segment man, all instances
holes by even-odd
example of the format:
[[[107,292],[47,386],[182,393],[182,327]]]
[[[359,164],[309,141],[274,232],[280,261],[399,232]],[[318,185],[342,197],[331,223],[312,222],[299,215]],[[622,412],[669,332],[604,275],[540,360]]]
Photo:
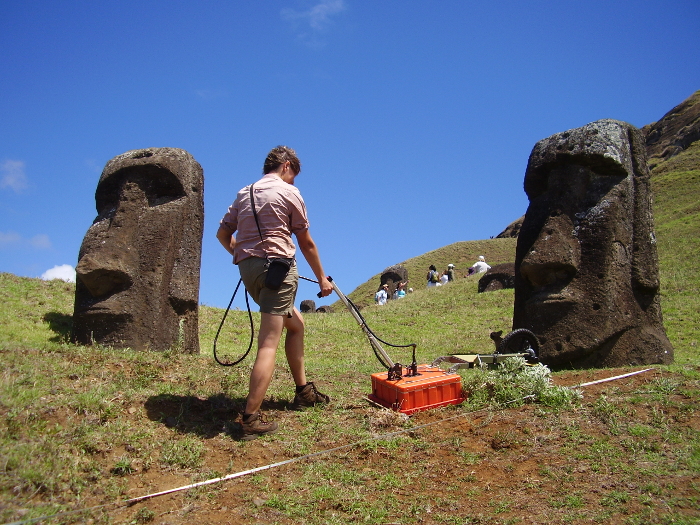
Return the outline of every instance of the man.
[[[384,284],[380,289],[375,295],[375,301],[377,305],[381,306],[386,304],[388,299],[388,288],[389,290],[388,284]]]
[[[439,273],[434,265],[429,265],[429,271],[426,277],[427,283],[427,287],[434,287],[439,286]]]
[[[448,278],[448,282],[450,282],[454,281],[454,264],[448,264],[447,274]]]
[[[483,273],[488,271],[491,267],[485,261],[485,257],[482,255],[480,255],[477,262],[474,263],[471,268],[470,275],[474,273]]]
[[[270,151],[264,163],[263,177],[253,185],[257,223],[251,201],[251,187],[247,186],[241,190],[220,223],[217,238],[225,249],[232,255],[248,292],[260,307],[261,315],[257,356],[250,376],[249,391],[242,420],[243,440],[253,439],[259,435],[273,433],[278,427],[276,422],[268,422],[261,416],[260,409],[274,370],[276,350],[279,344],[283,328],[287,330],[285,340],[285,354],[297,388],[292,408],[297,409],[329,402],[329,397],[319,392],[312,383],[306,381],[304,362],[304,322],[300,312],[294,306],[298,282],[298,274],[295,260],[279,290],[264,287],[268,258],[293,258],[296,250],[290,234],[295,235],[300,249],[318,280],[321,297],[329,296],[334,289],[324,273],[316,245],[310,234],[304,201],[294,182],[301,169],[300,162],[294,150],[285,146],[278,146]]]

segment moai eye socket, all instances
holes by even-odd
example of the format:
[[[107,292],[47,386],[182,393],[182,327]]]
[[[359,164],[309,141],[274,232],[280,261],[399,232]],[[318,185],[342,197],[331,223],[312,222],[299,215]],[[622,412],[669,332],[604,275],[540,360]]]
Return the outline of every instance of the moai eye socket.
[[[176,176],[166,169],[156,166],[145,165],[127,168],[116,172],[100,182],[96,191],[96,201],[98,217],[102,219],[109,217],[116,209],[125,185],[129,182],[137,183],[147,198],[149,208],[162,205],[185,196],[184,188]]]

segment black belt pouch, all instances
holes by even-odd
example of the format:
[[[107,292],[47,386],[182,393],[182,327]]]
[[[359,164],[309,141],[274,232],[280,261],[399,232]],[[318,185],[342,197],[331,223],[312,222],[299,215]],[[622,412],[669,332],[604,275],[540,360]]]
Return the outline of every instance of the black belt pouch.
[[[265,281],[265,287],[272,290],[279,290],[290,269],[294,259],[278,258],[274,258],[272,259],[268,259],[267,270]]]

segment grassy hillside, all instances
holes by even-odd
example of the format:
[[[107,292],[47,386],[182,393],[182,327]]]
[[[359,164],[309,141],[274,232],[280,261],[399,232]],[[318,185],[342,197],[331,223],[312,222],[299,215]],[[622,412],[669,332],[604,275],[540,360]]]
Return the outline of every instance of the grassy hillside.
[[[652,173],[652,186],[655,196],[654,210],[662,289],[662,306],[665,327],[676,352],[676,363],[697,363],[700,356],[698,329],[700,322],[700,142],[696,142],[682,153],[656,166]]]
[[[409,287],[416,289],[422,289],[426,287],[426,281],[425,277],[431,264],[435,265],[439,272],[446,270],[448,264],[455,264],[456,272],[458,277],[466,277],[468,268],[477,260],[479,255],[484,255],[487,261],[491,266],[514,261],[515,253],[516,239],[489,239],[491,240],[467,241],[457,242],[444,247],[407,260],[394,263],[403,265],[408,270],[409,280]],[[361,285],[351,293],[348,294],[351,300],[360,307],[365,307],[374,303],[374,295],[379,286],[381,271]],[[338,301],[332,305],[335,311],[345,307]]]
[[[73,284],[0,275],[0,523],[54,516],[42,523],[143,524],[235,523],[386,524],[508,523],[697,524],[700,489],[700,358],[698,354],[700,221],[697,142],[690,150],[655,167],[653,181],[665,323],[676,352],[676,364],[617,381],[584,388],[581,400],[563,385],[573,385],[633,371],[629,369],[559,372],[535,382],[523,374],[544,371],[515,366],[497,372],[470,370],[460,372],[468,400],[462,405],[422,412],[408,419],[368,404],[371,374],[382,370],[354,319],[338,305],[334,314],[307,315],[307,373],[332,400],[331,406],[298,413],[284,410],[292,396],[291,379],[281,351],[264,410],[281,425],[279,433],[251,442],[237,442],[237,416],[246,395],[251,356],[236,368],[218,367],[211,358],[212,341],[224,311],[204,306],[200,309],[201,356],[73,346],[68,343],[73,301]],[[511,328],[513,290],[477,294],[478,276],[464,277],[467,268],[482,253],[491,264],[513,261],[516,241],[510,238],[456,243],[404,262],[416,292],[382,307],[368,306],[362,311],[370,327],[383,339],[394,344],[415,343],[420,364],[451,353],[491,351],[490,331]],[[223,357],[236,357],[246,350],[250,337],[246,312],[230,312],[217,348]],[[128,505],[124,500],[298,458],[319,453],[296,463]],[[422,279],[430,263],[442,268],[456,263],[459,279],[449,286],[427,290]],[[378,274],[350,294],[357,304],[370,304],[379,279]],[[395,361],[410,362],[409,350],[386,347]]]

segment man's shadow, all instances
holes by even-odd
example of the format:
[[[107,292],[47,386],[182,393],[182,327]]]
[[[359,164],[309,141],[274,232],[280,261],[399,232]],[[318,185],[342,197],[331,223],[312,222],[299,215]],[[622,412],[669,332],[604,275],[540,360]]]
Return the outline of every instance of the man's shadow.
[[[230,434],[236,439],[242,436],[242,428],[240,423],[235,421],[245,408],[246,398],[237,398],[233,399],[224,394],[217,394],[205,399],[186,395],[160,394],[148,398],[144,405],[149,419],[159,422],[182,433],[192,433],[204,438],[212,438],[223,432]],[[268,402],[264,405],[270,409],[284,410],[286,404],[282,402]]]
[[[52,342],[68,342],[72,328],[73,317],[70,315],[57,312],[47,312],[41,319],[48,324],[50,329],[57,335],[48,338]]]

